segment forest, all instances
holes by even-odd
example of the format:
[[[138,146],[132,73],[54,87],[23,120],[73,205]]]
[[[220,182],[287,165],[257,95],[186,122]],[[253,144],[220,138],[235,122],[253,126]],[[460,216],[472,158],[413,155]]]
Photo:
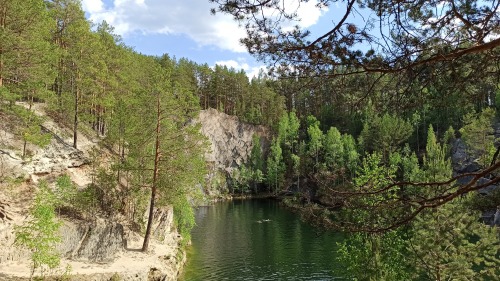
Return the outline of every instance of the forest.
[[[88,22],[78,0],[0,0],[0,114],[11,114],[20,125],[18,135],[27,143],[43,146],[49,137],[40,127],[43,120],[33,113],[32,104],[43,102],[52,118],[73,131],[73,147],[78,148],[78,131],[90,130],[102,137],[102,146],[113,152],[110,163],[99,163],[98,156],[93,160],[94,176],[85,198],[99,201],[105,212],[133,215],[150,208],[150,220],[155,205],[173,205],[178,229],[188,239],[194,220],[190,198],[200,196],[198,186],[204,184],[206,169],[203,157],[207,145],[197,126],[189,123],[203,109],[214,108],[248,123],[267,126],[274,132],[267,151],[256,136],[249,162],[233,174],[231,191],[236,194],[264,193],[279,197],[311,223],[349,233],[338,254],[348,276],[362,280],[493,280],[500,275],[499,231],[480,220],[482,214],[500,206],[500,192],[498,188],[486,195],[476,192],[500,182],[497,135],[500,94],[499,1],[446,1],[442,20],[430,24],[439,1],[346,1],[346,19],[356,6],[377,11],[381,22],[394,22],[380,38],[371,37],[369,29],[342,22],[316,40],[309,39],[306,31],[275,28],[279,20],[263,21],[256,17],[261,9],[276,9],[290,20],[295,16],[279,8],[280,1],[211,0],[219,5],[213,13],[226,13],[245,23],[249,37],[242,40],[250,52],[274,67],[249,80],[245,72],[223,66],[200,65],[185,58],[143,55],[126,46],[110,24]],[[475,170],[461,170],[451,161],[459,143],[464,144]],[[379,47],[364,52],[355,49],[363,41]],[[146,229],[143,250],[147,250],[150,222]],[[449,27],[453,19],[459,19],[458,27]],[[320,5],[332,5],[335,1],[324,0]],[[30,156],[24,145],[23,157]]]

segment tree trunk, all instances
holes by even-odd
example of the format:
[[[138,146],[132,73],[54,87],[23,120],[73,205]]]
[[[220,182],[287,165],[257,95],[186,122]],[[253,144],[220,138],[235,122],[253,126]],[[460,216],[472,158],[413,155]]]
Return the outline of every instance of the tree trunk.
[[[160,152],[160,135],[161,121],[160,98],[160,94],[158,94],[157,99],[157,116],[155,148],[154,170],[152,186],[151,187],[151,193],[149,213],[147,227],[142,249],[142,252],[146,252],[148,249],[150,238],[153,218],[154,210],[154,206],[156,194],[158,174],[159,172],[159,164],[161,155]]]
[[[0,27],[3,33],[6,25],[6,18],[7,8],[5,5],[2,9],[0,16]],[[0,87],[4,86],[3,85],[3,73],[2,75],[4,63],[3,54],[3,49],[1,45],[0,46]]]
[[[27,122],[27,126],[25,127],[29,128],[29,124],[31,123],[31,112],[33,101],[33,97],[31,96],[32,97],[28,97],[29,103],[29,110],[28,108],[29,114]],[[23,150],[22,158],[24,159],[26,155],[26,151],[27,143],[26,137],[24,137]]]
[[[76,150],[77,148],[77,139],[78,121],[78,113],[79,107],[78,109],[79,96],[79,92],[78,85],[76,85],[76,89],[74,93],[75,94],[74,105],[74,114],[73,133],[73,146]]]

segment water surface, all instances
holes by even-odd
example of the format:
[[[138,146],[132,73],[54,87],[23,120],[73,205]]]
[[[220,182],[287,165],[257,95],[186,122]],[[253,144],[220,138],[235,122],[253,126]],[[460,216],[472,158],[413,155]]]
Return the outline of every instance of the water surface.
[[[198,208],[196,212],[196,225],[192,232],[192,245],[188,249],[188,261],[184,269],[184,275],[180,278],[185,281],[208,280],[329,280],[340,279],[334,259],[336,244],[342,238],[338,233],[322,231],[305,223],[295,214],[280,206],[278,202],[271,200],[234,200],[236,201],[218,203],[213,206]]]

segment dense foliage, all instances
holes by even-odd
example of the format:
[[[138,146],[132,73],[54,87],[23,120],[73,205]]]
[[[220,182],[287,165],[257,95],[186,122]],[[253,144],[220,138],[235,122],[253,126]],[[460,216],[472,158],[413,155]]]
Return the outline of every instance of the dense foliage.
[[[239,116],[241,120],[251,123],[273,125],[284,111],[284,99],[271,88],[264,73],[250,81],[244,72],[220,66],[199,65],[184,58],[178,60],[169,56],[151,57],[140,54],[125,45],[106,22],[95,24],[87,20],[78,0],[17,0],[0,1],[0,110],[16,116],[21,123],[16,134],[24,140],[23,155],[28,161],[31,155],[27,148],[27,143],[43,146],[49,143],[51,135],[42,130],[43,119],[36,114],[34,106],[43,101],[47,110],[59,123],[72,130],[73,147],[79,148],[79,133],[92,130],[103,138],[103,143],[112,153],[111,165],[104,163],[97,153],[93,156],[92,173],[93,184],[81,196],[95,207],[85,210],[93,213],[100,209],[107,213],[122,212],[140,225],[144,225],[143,213],[149,205],[152,213],[154,205],[173,205],[179,230],[187,237],[193,224],[193,215],[186,198],[193,197],[198,185],[204,184],[205,166],[203,156],[206,146],[197,126],[190,124],[200,109],[215,108],[226,113]],[[255,171],[256,181],[261,182],[263,165]],[[151,196],[145,196],[147,187],[151,190]],[[150,219],[145,231],[149,237]]]
[[[268,182],[282,194],[294,190],[295,197],[286,201],[299,207],[307,217],[323,225],[360,233],[351,236],[338,253],[348,276],[358,280],[458,280],[495,278],[498,259],[498,231],[477,222],[478,216],[470,207],[485,210],[480,204],[500,205],[497,195],[482,196],[471,192],[500,183],[498,155],[500,150],[495,142],[495,109],[500,91],[499,76],[500,24],[499,1],[387,1],[331,0],[309,1],[209,0],[217,5],[212,12],[229,14],[247,30],[247,37],[241,40],[249,52],[268,64],[276,80],[273,84],[277,92],[284,96],[287,109],[299,117],[301,125],[296,140],[297,150],[284,142],[289,116],[283,115],[272,143],[268,163]],[[301,26],[300,9],[312,3],[318,8],[335,9],[341,13],[330,13],[333,18],[326,31],[308,30]],[[451,163],[451,155],[455,156],[454,172]],[[452,155],[465,146],[467,151]],[[459,167],[469,160],[473,165]]]
[[[496,230],[477,222],[478,211],[500,204],[498,195],[480,197],[472,192],[500,182],[498,157],[493,128],[500,99],[499,70],[498,1],[318,1],[320,7],[342,2],[347,12],[330,31],[314,40],[306,30],[282,28],[278,19],[260,19],[272,8],[286,20],[295,20],[296,14],[281,8],[283,1],[219,1],[219,10],[230,14],[247,25],[248,37],[243,41],[252,53],[276,66],[272,78],[263,73],[249,81],[244,72],[221,66],[200,65],[183,58],[145,56],[126,46],[105,21],[96,25],[86,20],[78,0],[0,0],[0,110],[14,114],[22,124],[17,134],[24,140],[23,157],[29,158],[25,143],[46,145],[50,137],[39,128],[43,120],[34,113],[35,102],[45,102],[50,114],[59,122],[72,130],[73,146],[77,149],[79,131],[92,130],[99,135],[111,153],[109,164],[95,153],[92,165],[92,185],[76,194],[72,208],[94,212],[122,212],[147,233],[143,249],[147,250],[154,206],[173,205],[178,229],[187,237],[194,223],[190,200],[204,183],[205,165],[203,155],[207,144],[192,121],[200,109],[215,108],[249,123],[268,125],[275,134],[266,151],[261,139],[254,137],[254,148],[247,164],[233,174],[233,193],[266,191],[276,195],[293,195],[286,201],[299,207],[309,219],[322,225],[355,232],[340,249],[339,258],[352,278],[381,280],[468,278],[475,279],[498,275],[498,240]],[[30,227],[20,231],[19,242],[36,252],[47,247],[56,238],[37,230],[39,222],[55,230],[52,207],[37,199]],[[450,160],[457,137],[461,138],[478,169],[468,172],[467,177],[453,173]],[[380,24],[381,37],[373,36],[373,21],[358,26],[348,22],[353,12],[366,10],[373,13]],[[34,269],[43,264],[51,265],[56,261],[49,254],[34,261]],[[359,44],[369,42],[374,48],[363,52],[357,49]],[[40,196],[52,196],[42,184]],[[143,214],[150,206],[147,226]],[[70,186],[66,179],[61,179],[60,187]],[[40,217],[37,210],[40,206],[46,209]],[[71,187],[60,192],[72,193]]]

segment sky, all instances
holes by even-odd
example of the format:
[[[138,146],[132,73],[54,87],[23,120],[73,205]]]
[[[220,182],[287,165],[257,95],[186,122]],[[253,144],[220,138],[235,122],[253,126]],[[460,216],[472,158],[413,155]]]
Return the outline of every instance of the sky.
[[[252,78],[264,65],[253,58],[239,42],[240,38],[244,37],[245,31],[229,15],[221,14],[211,15],[210,10],[215,5],[206,0],[82,0],[82,6],[88,19],[95,23],[99,23],[104,20],[115,27],[115,33],[121,36],[126,45],[132,47],[138,52],[148,55],[157,55],[168,54],[172,57],[180,58],[184,57],[201,64],[206,63],[212,67],[217,64],[244,70]],[[327,24],[332,25],[331,13],[340,7],[333,7],[321,10],[315,7],[317,0],[312,0],[307,3],[303,3],[298,12],[302,19],[298,24],[302,27],[315,29]],[[297,0],[285,0],[291,9],[297,6]]]

